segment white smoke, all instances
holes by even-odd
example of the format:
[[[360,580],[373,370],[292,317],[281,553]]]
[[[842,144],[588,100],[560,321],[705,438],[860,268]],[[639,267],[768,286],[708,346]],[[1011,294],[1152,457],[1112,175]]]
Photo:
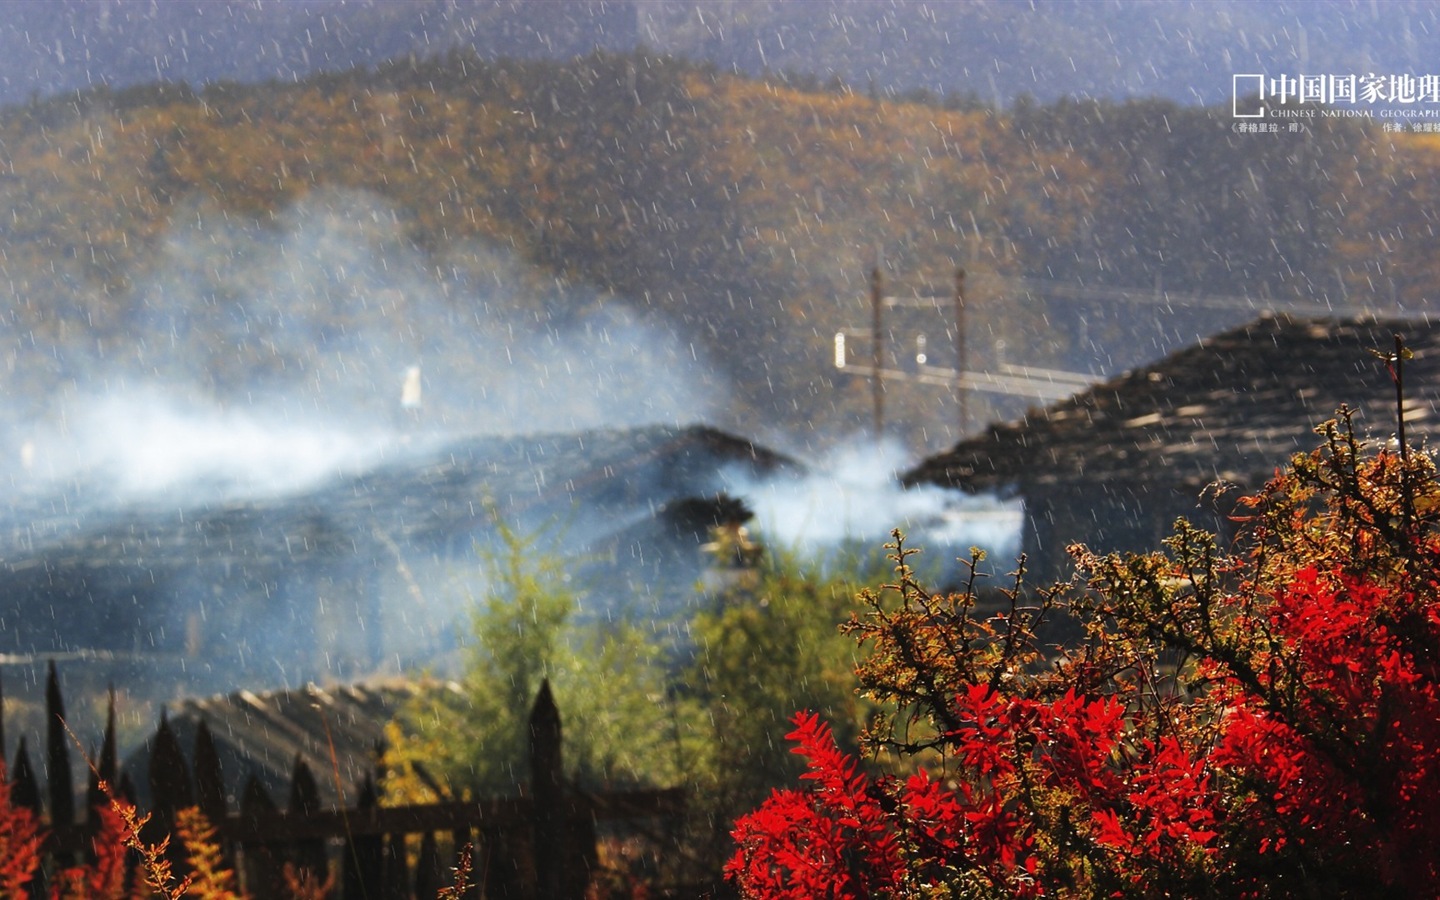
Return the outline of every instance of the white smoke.
[[[934,486],[904,488],[897,479],[906,462],[903,450],[892,442],[856,441],[809,465],[809,474],[802,478],[777,478],[758,484],[735,483],[730,489],[745,497],[755,511],[755,525],[771,543],[813,557],[824,557],[841,547],[879,550],[896,527],[906,534],[909,546],[925,548],[927,556],[968,554],[969,546],[980,546],[999,563],[1012,560],[1020,550],[1022,511],[1019,500],[1009,501],[990,495],[973,496]]]
[[[317,191],[262,226],[201,204],[177,214],[148,274],[124,302],[98,297],[91,306],[121,311],[126,327],[93,332],[78,328],[65,343],[30,350],[13,364],[27,372],[61,372],[46,401],[27,396],[25,412],[7,412],[12,450],[0,464],[33,487],[80,481],[128,502],[158,491],[199,490],[192,498],[291,492],[444,435],[540,432],[705,420],[729,399],[702,354],[659,321],[612,295],[558,280],[493,247],[448,248],[442,259],[404,241],[401,215],[378,198],[354,191]]]
[[[60,429],[28,437],[21,450],[26,479],[38,490],[61,482],[82,484],[96,495],[93,499],[126,502],[160,499],[183,493],[183,503],[197,503],[217,499],[270,496],[298,491],[327,478],[373,465],[398,447],[397,434],[370,428],[341,427],[338,423],[287,420],[282,409],[241,409],[179,396],[160,386],[147,385],[105,395],[75,397]]]

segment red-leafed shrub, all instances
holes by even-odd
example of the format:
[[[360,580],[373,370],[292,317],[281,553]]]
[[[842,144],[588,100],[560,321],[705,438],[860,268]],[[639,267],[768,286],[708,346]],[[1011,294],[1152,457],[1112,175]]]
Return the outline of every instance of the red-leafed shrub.
[[[801,778],[812,782],[810,792],[777,791],[758,812],[742,819],[737,834],[745,850],[730,863],[727,872],[747,885],[765,885],[768,898],[875,897],[889,891],[903,877],[904,869],[895,836],[891,830],[892,817],[882,805],[888,798],[888,792],[880,790],[836,747],[829,728],[813,715],[799,714],[787,739],[797,742],[796,752],[806,757],[809,769]]]
[[[734,826],[738,847],[726,873],[747,897],[1440,897],[1440,650],[1440,487],[1429,455],[1406,447],[1368,446],[1356,437],[1344,408],[1317,451],[1298,456],[1259,493],[1236,504],[1238,537],[1227,546],[1181,521],[1161,553],[1119,556],[1072,548],[1080,580],[1038,593],[1024,588],[1018,574],[999,611],[983,612],[974,585],[946,596],[928,593],[912,576],[901,536],[893,544],[897,582],[859,596],[865,609],[847,627],[868,651],[859,671],[864,691],[889,710],[861,739],[875,763],[873,776],[836,748],[817,718],[802,713],[789,737],[810,765],[804,788],[778,792]],[[1036,637],[1046,620],[1070,618],[1084,637],[1053,647]]]
[[[169,837],[156,844],[145,843],[139,835],[146,820],[131,804],[115,798],[93,810],[99,821],[87,844],[86,863],[64,867],[48,873],[48,895],[35,890],[46,861],[46,833],[31,810],[11,802],[12,787],[0,763],[0,900],[47,896],[52,900],[127,900],[152,897],[198,897],[213,900],[238,900],[242,895],[233,888],[234,874],[220,864],[220,851],[216,832],[196,807],[178,813],[178,837],[185,851],[188,874],[182,878],[176,876],[166,855]],[[126,854],[135,852],[136,866],[130,865]]]
[[[41,863],[40,850],[44,836],[31,810],[12,804],[10,783],[5,774],[4,764],[0,762],[0,897],[17,898],[26,896],[24,887],[31,882]]]

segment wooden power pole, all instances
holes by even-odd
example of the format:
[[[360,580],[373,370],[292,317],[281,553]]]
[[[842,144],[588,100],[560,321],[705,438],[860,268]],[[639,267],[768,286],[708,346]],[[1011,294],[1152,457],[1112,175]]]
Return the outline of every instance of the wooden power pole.
[[[954,311],[955,317],[957,362],[956,369],[956,387],[958,406],[958,438],[962,440],[968,432],[968,390],[964,380],[964,373],[969,372],[966,338],[965,270],[957,267],[955,276]]]
[[[882,374],[883,366],[883,349],[881,311],[883,300],[883,285],[881,272],[878,265],[872,269],[871,277],[872,331],[872,373],[873,433],[877,446],[883,439],[884,400],[883,396],[884,390]]]

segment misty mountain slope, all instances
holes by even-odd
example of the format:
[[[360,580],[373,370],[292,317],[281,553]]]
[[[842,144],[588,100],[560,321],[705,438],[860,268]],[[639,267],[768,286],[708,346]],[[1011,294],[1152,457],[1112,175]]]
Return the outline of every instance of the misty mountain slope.
[[[870,268],[881,260],[890,294],[940,296],[933,307],[887,313],[884,363],[912,369],[915,338],[926,333],[937,364],[952,365],[956,326],[947,296],[957,265],[971,273],[965,331],[972,369],[1027,365],[1105,374],[1148,360],[1273,304],[1423,310],[1435,270],[1425,237],[1437,161],[1434,136],[1378,134],[1355,122],[1325,121],[1305,135],[1236,136],[1225,114],[1164,103],[1023,105],[1011,113],[872,100],[845,90],[807,92],[646,55],[597,55],[568,64],[490,64],[464,53],[281,84],[215,86],[199,93],[159,85],[37,104],[0,117],[7,172],[0,180],[5,255],[0,345],[11,380],[13,446],[68,428],[96,403],[139,396],[264,422],[393,430],[404,372],[420,365],[429,427],[511,432],[704,419],[784,447],[827,446],[870,421],[870,384],[833,371],[833,335],[852,328],[868,341]],[[886,406],[891,427],[915,447],[941,447],[958,435],[952,391],[891,383]],[[1023,409],[1026,398],[973,397],[974,423]]]
[[[700,3],[645,0],[524,3],[511,0],[407,0],[403,2],[146,2],[142,0],[23,0],[7,4],[0,43],[0,102],[17,102],[105,85],[122,88],[161,79],[198,85],[219,81],[297,81],[319,72],[375,65],[389,58],[467,48],[488,59],[504,57],[567,61],[598,49],[627,52],[643,47],[752,75],[784,70],[824,81],[836,77],[887,96],[919,90],[979,98],[1002,106],[1025,94],[1048,101],[1067,96],[1103,98],[1164,97],[1183,103],[1217,103],[1227,99],[1234,72],[1427,72],[1426,38],[1440,27],[1435,6],[1420,0],[1283,2],[1130,0],[1050,0],[1028,3],[979,0],[947,3],[852,1],[799,3],[757,0]]]

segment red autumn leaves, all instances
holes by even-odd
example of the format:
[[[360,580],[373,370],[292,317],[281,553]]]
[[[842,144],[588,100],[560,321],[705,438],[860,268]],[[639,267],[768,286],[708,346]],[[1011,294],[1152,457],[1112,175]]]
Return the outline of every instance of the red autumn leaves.
[[[1344,410],[1319,451],[1299,457],[1260,494],[1237,505],[1238,538],[1226,546],[1180,522],[1164,553],[1125,557],[1074,551],[1084,585],[1030,595],[1018,583],[989,614],[973,586],[945,597],[927,593],[912,576],[897,534],[898,583],[859,598],[866,609],[848,628],[867,648],[860,681],[881,714],[864,739],[874,775],[836,748],[827,725],[802,712],[788,737],[809,763],[803,787],[779,791],[734,826],[738,847],[726,873],[745,896],[761,898],[948,896],[1061,897],[1440,896],[1440,663],[1440,490],[1428,455],[1370,450],[1356,440]],[[1042,624],[1061,616],[1076,626],[1063,645],[1041,641]]]

